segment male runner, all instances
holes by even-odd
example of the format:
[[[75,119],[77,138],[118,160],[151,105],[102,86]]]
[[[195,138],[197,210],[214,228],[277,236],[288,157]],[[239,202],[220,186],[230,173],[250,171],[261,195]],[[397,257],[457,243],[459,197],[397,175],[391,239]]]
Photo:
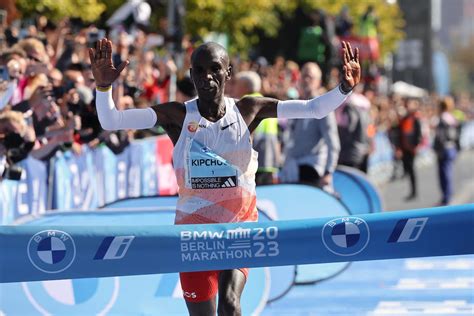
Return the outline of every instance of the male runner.
[[[216,43],[207,43],[198,47],[192,54],[190,74],[199,97],[184,103],[172,102],[156,105],[146,109],[117,110],[112,99],[111,85],[127,65],[127,60],[115,68],[112,62],[112,42],[103,38],[89,52],[97,88],[96,106],[101,125],[106,130],[129,129],[148,129],[159,123],[166,131],[174,144],[173,161],[179,187],[179,198],[177,203],[175,223],[180,224],[257,221],[255,186],[255,173],[257,169],[257,153],[252,149],[251,134],[264,118],[322,118],[343,103],[349,93],[360,80],[359,52],[357,48],[354,53],[350,45],[343,42],[344,74],[342,82],[337,88],[320,97],[306,101],[300,100],[279,101],[271,98],[245,97],[238,101],[224,97],[225,82],[230,79],[232,70],[226,50]],[[219,315],[241,315],[240,297],[245,285],[248,271],[244,268],[234,270],[179,273],[184,296],[190,315],[216,315],[216,293],[220,293],[217,311]]]

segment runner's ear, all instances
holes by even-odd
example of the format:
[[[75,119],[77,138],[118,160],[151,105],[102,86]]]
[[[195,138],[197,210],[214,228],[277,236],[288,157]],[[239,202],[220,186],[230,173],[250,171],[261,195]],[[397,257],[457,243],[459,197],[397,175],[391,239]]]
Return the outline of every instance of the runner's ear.
[[[233,66],[229,65],[226,72],[226,80],[230,80],[231,79],[232,71],[232,67]]]

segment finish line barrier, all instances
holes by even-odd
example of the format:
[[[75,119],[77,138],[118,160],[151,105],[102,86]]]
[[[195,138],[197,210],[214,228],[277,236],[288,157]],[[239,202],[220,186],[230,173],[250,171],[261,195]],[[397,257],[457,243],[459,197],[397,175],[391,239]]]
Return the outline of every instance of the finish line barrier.
[[[473,254],[472,230],[474,226],[474,204],[404,211],[302,220],[247,223],[155,226],[0,226],[0,283],[60,279],[100,277],[224,269],[349,261],[357,261],[417,257]]]

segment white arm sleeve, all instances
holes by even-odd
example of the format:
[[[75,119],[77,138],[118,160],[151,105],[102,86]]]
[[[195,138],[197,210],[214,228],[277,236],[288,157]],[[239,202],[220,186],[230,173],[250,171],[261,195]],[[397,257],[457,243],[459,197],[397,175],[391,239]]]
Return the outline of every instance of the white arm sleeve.
[[[112,91],[103,92],[96,90],[96,106],[99,120],[103,129],[108,130],[131,129],[145,129],[153,127],[157,121],[157,117],[155,112],[152,108],[140,109],[132,109],[121,111],[117,110],[112,97]]]
[[[295,100],[279,101],[277,105],[277,114],[278,118],[296,119],[301,118],[313,118],[320,119],[326,116],[331,112],[344,103],[347,98],[352,92],[343,95],[339,87],[339,86],[318,97],[308,100]]]

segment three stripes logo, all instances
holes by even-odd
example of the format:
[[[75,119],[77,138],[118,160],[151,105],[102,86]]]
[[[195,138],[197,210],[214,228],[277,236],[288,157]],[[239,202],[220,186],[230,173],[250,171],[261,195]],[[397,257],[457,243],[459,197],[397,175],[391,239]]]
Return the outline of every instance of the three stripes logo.
[[[94,257],[94,260],[114,260],[123,258],[126,254],[129,248],[135,237],[136,236],[111,236],[103,239],[101,244]]]
[[[235,177],[229,177],[224,183],[221,187],[223,188],[236,187],[236,184],[234,180],[232,179]]]
[[[428,217],[421,218],[416,218],[399,220],[395,226],[387,242],[389,243],[412,242],[418,240],[428,220]]]

